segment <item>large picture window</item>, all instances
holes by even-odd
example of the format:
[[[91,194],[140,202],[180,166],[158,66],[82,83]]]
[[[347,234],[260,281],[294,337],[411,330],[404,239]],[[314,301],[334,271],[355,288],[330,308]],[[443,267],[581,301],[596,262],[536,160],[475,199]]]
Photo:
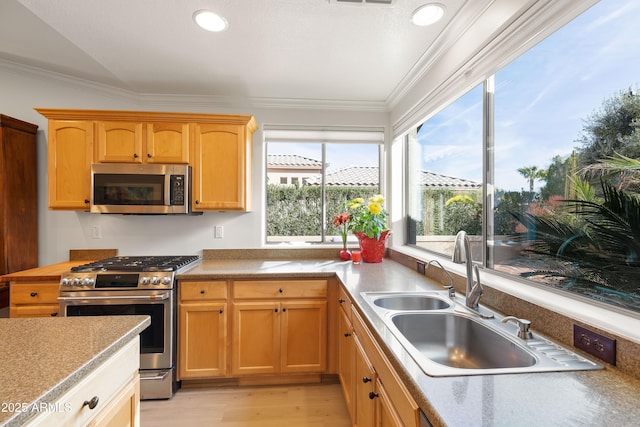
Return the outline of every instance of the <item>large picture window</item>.
[[[368,197],[381,192],[381,148],[384,141],[383,130],[312,130],[280,129],[272,131],[265,131],[267,147],[267,208],[266,215],[267,243],[305,244],[320,243],[341,243],[340,231],[333,223],[334,217],[344,211],[348,201],[358,197]],[[349,240],[357,244],[354,236],[349,235]]]
[[[640,284],[636,281],[640,270],[640,97],[638,93],[640,74],[640,46],[637,42],[637,23],[640,18],[640,5],[630,0],[625,2],[602,1],[499,71],[486,82],[427,120],[407,137],[410,176],[408,183],[410,197],[407,204],[409,244],[450,256],[448,243],[461,228],[477,239],[472,250],[475,261],[490,269],[528,283],[549,287],[640,313]],[[421,167],[461,179],[477,182],[480,190],[454,194],[452,190],[439,199],[444,208],[433,210],[428,203],[434,203],[418,177]],[[444,152],[431,167],[425,161],[431,153]],[[471,108],[483,98],[491,100],[484,108]],[[452,148],[465,145],[470,150],[461,154]],[[421,164],[416,164],[412,153],[420,151]],[[458,202],[455,216],[446,210]],[[457,222],[446,227],[447,214]],[[484,122],[491,124],[484,128],[471,124]]]

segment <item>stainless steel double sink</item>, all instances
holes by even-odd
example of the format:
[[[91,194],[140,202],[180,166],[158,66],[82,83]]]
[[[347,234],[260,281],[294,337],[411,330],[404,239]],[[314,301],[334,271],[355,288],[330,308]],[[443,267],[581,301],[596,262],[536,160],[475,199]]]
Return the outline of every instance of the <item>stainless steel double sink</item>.
[[[362,292],[362,296],[415,361],[428,376],[484,375],[603,369],[603,367],[536,333],[529,339],[522,339],[517,336],[517,329],[515,325],[502,323],[496,313],[490,320],[471,312],[464,306],[464,302],[449,297],[446,291],[427,291],[423,292]]]

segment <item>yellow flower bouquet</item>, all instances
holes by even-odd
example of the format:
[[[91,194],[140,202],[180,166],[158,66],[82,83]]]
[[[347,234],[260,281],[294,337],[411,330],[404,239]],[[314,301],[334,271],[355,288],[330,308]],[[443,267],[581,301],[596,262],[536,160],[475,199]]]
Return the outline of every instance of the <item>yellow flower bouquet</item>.
[[[348,203],[349,222],[348,229],[356,234],[359,232],[370,238],[380,239],[382,233],[388,229],[386,223],[388,214],[384,208],[384,198],[381,194],[370,197],[366,202],[361,198],[357,198]]]

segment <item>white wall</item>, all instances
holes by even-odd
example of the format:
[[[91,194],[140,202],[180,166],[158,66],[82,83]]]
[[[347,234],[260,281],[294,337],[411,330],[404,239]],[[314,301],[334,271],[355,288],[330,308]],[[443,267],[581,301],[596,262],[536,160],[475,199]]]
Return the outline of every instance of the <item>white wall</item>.
[[[253,114],[260,126],[268,124],[387,126],[388,114],[383,112],[354,112],[343,109],[325,110],[312,110],[307,107],[288,110],[239,106],[219,105],[215,100],[170,96],[145,96],[79,81],[0,61],[0,113],[38,125],[38,182],[39,264],[44,265],[67,260],[69,249],[97,248],[117,248],[120,255],[195,254],[204,249],[227,248],[257,248],[264,245],[264,182],[265,156],[260,129],[254,134],[253,187],[253,211],[248,213],[214,212],[196,216],[143,216],[103,215],[72,211],[51,211],[47,209],[47,120],[34,111],[34,107],[47,108],[107,109],[158,111],[198,112],[217,114]],[[214,239],[214,225],[224,225],[224,238]],[[92,239],[93,226],[100,226],[103,238]]]

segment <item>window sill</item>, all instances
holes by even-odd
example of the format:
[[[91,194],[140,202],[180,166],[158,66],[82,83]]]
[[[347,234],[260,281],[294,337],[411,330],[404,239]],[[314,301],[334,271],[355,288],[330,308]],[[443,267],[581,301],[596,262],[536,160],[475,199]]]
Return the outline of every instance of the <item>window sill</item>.
[[[610,309],[556,292],[525,284],[495,274],[487,270],[481,270],[481,278],[483,285],[497,291],[526,301],[530,303],[586,324],[591,325],[611,334],[640,345],[640,319],[634,317],[618,311],[614,307]],[[416,249],[406,246],[392,248],[393,250],[401,254],[425,261],[436,259],[448,270],[462,276],[466,275],[466,267],[462,264],[455,264],[448,258]],[[508,313],[512,315],[517,315],[517,313]]]

